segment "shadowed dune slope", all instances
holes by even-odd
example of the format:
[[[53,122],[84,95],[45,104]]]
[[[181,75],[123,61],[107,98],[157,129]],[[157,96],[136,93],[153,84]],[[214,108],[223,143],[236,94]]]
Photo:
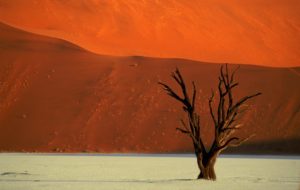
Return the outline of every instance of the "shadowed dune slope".
[[[89,1],[79,0],[70,1],[56,0],[15,0],[11,1],[0,0],[0,21],[37,33],[60,38],[76,43],[85,48],[97,53],[123,56],[140,55],[154,57],[176,57],[213,62],[227,62],[281,67],[294,66],[300,66],[300,0],[199,0],[195,1],[179,0],[158,0],[154,1],[122,0],[112,0],[108,1],[98,0]]]
[[[201,114],[202,132],[204,138],[209,139],[213,132],[212,123],[208,113],[208,100],[211,88],[216,88],[220,64],[205,63],[181,59],[169,59],[142,57],[137,56],[129,57],[122,57],[104,56],[91,53],[75,45],[62,40],[37,35],[19,30],[6,25],[0,24],[0,139],[0,151],[56,151],[75,152],[88,151],[111,152],[183,152],[191,150],[190,139],[174,130],[179,126],[179,119],[185,117],[180,105],[169,98],[156,82],[163,81],[175,87],[175,83],[170,79],[170,72],[179,67],[187,81],[195,80],[198,89],[197,106]],[[245,124],[243,129],[239,132],[242,137],[256,132],[256,137],[249,142],[254,143],[282,140],[289,146],[289,139],[300,139],[300,88],[299,68],[272,68],[243,65],[236,76],[241,86],[235,90],[236,98],[259,91],[264,94],[249,103],[249,111],[245,113],[241,121]],[[294,152],[300,152],[296,146]],[[236,67],[230,64],[230,68]]]

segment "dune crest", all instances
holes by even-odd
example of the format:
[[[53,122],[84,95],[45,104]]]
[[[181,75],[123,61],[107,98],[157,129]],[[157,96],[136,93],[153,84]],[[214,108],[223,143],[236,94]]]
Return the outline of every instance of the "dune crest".
[[[9,24],[37,33],[60,38],[70,41],[94,52],[104,54],[128,56],[139,55],[154,57],[173,57],[212,62],[226,62],[261,65],[276,67],[300,66],[300,13],[300,2],[296,0],[231,0],[227,1],[219,0],[203,0],[195,1],[175,0],[153,1],[126,1],[122,0],[112,1],[103,1],[99,0],[87,1],[80,0],[70,1],[53,0],[49,1],[38,1],[16,0],[12,1],[0,0],[0,20]]]

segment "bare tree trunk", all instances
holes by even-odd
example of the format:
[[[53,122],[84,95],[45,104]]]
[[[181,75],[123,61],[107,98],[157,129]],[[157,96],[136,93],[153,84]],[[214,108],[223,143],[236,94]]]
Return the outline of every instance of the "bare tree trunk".
[[[216,175],[214,167],[216,162],[217,154],[215,154],[211,157],[208,156],[208,154],[205,158],[201,159],[201,157],[198,153],[197,157],[197,161],[200,172],[197,178],[200,179],[212,180],[216,180]]]
[[[202,172],[201,170],[199,176],[198,174],[198,179],[214,180],[216,180],[216,176],[214,168],[214,165],[211,165],[207,166]]]
[[[209,110],[213,121],[215,133],[213,143],[209,149],[206,149],[201,135],[200,116],[195,110],[196,92],[196,87],[194,82],[192,81],[193,89],[191,98],[188,94],[185,83],[178,69],[171,75],[180,87],[183,95],[178,94],[166,84],[159,82],[159,84],[163,86],[169,96],[170,96],[183,104],[183,110],[187,113],[188,119],[188,123],[181,119],[182,127],[175,128],[184,134],[188,135],[192,140],[194,147],[195,154],[197,158],[197,162],[200,173],[197,179],[216,180],[216,176],[214,167],[216,162],[216,159],[221,152],[230,146],[238,146],[253,136],[249,136],[248,138],[242,139],[233,135],[236,130],[239,130],[242,125],[236,123],[237,115],[242,111],[241,107],[245,105],[245,102],[261,94],[259,93],[244,97],[235,102],[233,99],[232,89],[239,85],[234,80],[234,75],[238,68],[236,69],[230,74],[228,70],[227,63],[224,69],[221,65],[218,87],[218,91],[219,99],[218,108],[215,112],[213,108],[214,90],[209,100]]]

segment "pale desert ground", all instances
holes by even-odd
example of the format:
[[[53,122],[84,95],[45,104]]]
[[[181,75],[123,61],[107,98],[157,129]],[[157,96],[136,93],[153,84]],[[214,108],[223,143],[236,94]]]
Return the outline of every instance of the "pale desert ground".
[[[216,169],[218,178],[216,182],[199,180],[194,180],[198,172],[194,157],[191,155],[145,155],[81,154],[47,154],[9,153],[0,153],[0,189],[20,189],[24,190],[47,189],[130,189],[208,189],[258,189],[287,190],[292,189],[299,190],[300,186],[300,157],[274,156],[227,156],[219,158],[217,162]]]

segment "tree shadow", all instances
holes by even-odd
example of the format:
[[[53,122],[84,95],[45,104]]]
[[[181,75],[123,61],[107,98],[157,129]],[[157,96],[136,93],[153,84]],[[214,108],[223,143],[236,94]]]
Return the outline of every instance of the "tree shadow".
[[[151,183],[168,183],[179,182],[196,181],[196,179],[140,179],[133,179],[115,180],[56,180],[40,179],[42,180],[36,179],[0,179],[1,182],[37,182],[56,183]]]
[[[5,176],[14,175],[12,176],[21,175],[32,175],[27,172],[4,172],[0,174],[1,176]]]

